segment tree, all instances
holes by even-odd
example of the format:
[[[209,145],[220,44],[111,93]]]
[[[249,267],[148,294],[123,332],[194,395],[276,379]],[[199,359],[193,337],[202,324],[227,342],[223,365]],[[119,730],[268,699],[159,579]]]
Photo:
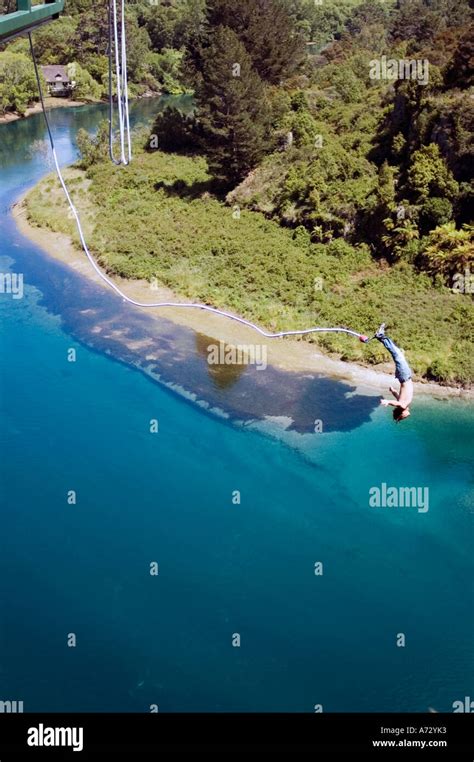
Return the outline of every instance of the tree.
[[[426,202],[429,196],[451,199],[456,197],[459,190],[458,184],[454,179],[441,154],[438,144],[432,143],[421,148],[413,153],[411,164],[408,173],[408,187],[419,202]]]
[[[211,45],[204,51],[202,61],[202,80],[197,90],[198,116],[204,139],[203,145],[211,171],[218,180],[235,185],[256,165],[265,152],[269,118],[263,84],[252,68],[251,59],[245,48],[231,29],[219,25],[214,32]]]
[[[434,229],[427,238],[423,253],[423,259],[424,269],[433,276],[441,275],[447,284],[452,286],[454,277],[464,277],[465,272],[473,263],[474,239],[474,226],[464,225],[462,229],[456,229],[455,222],[450,222]]]
[[[147,69],[146,61],[150,48],[150,39],[146,29],[139,26],[135,15],[128,13],[126,24],[127,44],[127,56],[128,74],[130,81],[136,82],[140,82]]]
[[[374,25],[379,25],[383,26],[386,22],[388,15],[388,11],[379,0],[366,0],[362,4],[356,7],[346,23],[346,27],[348,31],[352,36],[361,34],[365,28]]]
[[[103,94],[108,94],[108,76],[109,64],[108,57],[104,55],[94,54],[89,54],[81,65],[86,69],[98,83],[105,83],[106,86],[102,88],[103,90]]]
[[[420,226],[425,233],[437,227],[445,224],[451,220],[453,215],[453,207],[450,201],[446,198],[431,197],[426,200],[421,209],[420,216]]]
[[[107,3],[96,3],[91,0],[84,0],[80,9],[80,20],[75,33],[73,42],[76,53],[76,58],[82,65],[91,54],[106,55],[108,48],[109,16]]]
[[[74,40],[77,27],[77,20],[67,16],[62,16],[56,20],[54,24],[47,24],[38,28],[35,32],[34,39],[34,48],[37,59],[43,64],[53,64],[66,65],[75,59],[74,44]]]
[[[331,84],[340,96],[344,103],[353,103],[364,99],[366,91],[361,80],[356,75],[350,66],[342,63],[330,64],[330,70]]]
[[[77,136],[77,143],[80,155],[80,159],[78,163],[81,168],[86,169],[95,164],[107,160],[109,153],[109,126],[107,120],[101,120],[96,136],[92,136],[83,128],[79,129]]]
[[[406,40],[415,41],[419,43],[428,41],[433,39],[442,24],[442,20],[439,14],[434,11],[425,0],[399,0],[394,15],[394,19],[391,32],[394,40]]]
[[[377,187],[376,192],[378,205],[383,207],[384,212],[387,213],[394,211],[396,205],[395,180],[396,169],[390,165],[385,160],[379,170]]]
[[[101,88],[88,71],[77,63],[73,62],[68,68],[68,73],[71,81],[74,82],[73,96],[78,100],[87,101],[95,101],[100,99],[101,93]]]
[[[474,24],[471,24],[467,31],[461,38],[455,51],[452,59],[448,65],[445,72],[445,81],[447,85],[458,87],[464,89],[471,87],[474,83]]]
[[[304,53],[303,38],[298,32],[284,0],[240,0],[236,3],[232,0],[209,0],[209,10],[208,15],[212,38],[214,33],[213,29],[218,26],[226,26],[233,30],[244,45],[251,58],[254,67],[262,79],[271,83],[276,83],[293,73],[302,61]]]
[[[384,161],[379,170],[377,185],[369,201],[369,208],[361,221],[365,236],[370,241],[378,256],[382,256],[392,263],[402,259],[413,262],[418,252],[419,230],[417,224],[418,210],[405,199],[397,199],[397,168]]]
[[[316,42],[317,46],[321,47],[339,36],[350,13],[350,7],[345,4],[322,3],[317,5],[313,0],[286,0],[290,13],[295,22],[296,29],[301,32],[308,41]]]
[[[298,91],[291,99],[291,108],[282,121],[283,126],[287,132],[291,131],[295,145],[299,147],[306,145],[314,145],[318,130],[317,124],[309,111],[307,102],[302,91]]]
[[[188,47],[200,38],[205,19],[205,0],[170,0],[157,3],[148,3],[138,8],[138,21],[144,25],[149,35],[154,50],[160,50],[164,47],[175,48]]]
[[[169,104],[164,109],[157,114],[146,146],[146,150],[152,151],[157,149],[174,152],[198,148],[199,143],[198,138],[198,128],[194,114],[186,114]]]
[[[184,88],[181,82],[182,73],[183,51],[164,47],[160,53],[150,52],[147,59],[152,73],[157,82],[160,89],[169,94],[183,94]]]
[[[5,51],[0,54],[0,108],[3,113],[10,111],[16,111],[23,115],[28,105],[38,97],[37,86],[33,64],[31,60],[22,54]]]

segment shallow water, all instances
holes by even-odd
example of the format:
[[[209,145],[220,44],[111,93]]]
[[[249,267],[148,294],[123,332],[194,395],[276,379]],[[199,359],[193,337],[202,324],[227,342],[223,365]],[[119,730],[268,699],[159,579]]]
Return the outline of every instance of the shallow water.
[[[473,572],[472,409],[462,402],[419,401],[410,420],[395,428],[375,396],[366,396],[337,381],[248,367],[233,376],[210,374],[203,349],[207,339],[163,320],[158,334],[148,318],[50,259],[19,234],[9,213],[10,204],[45,173],[44,126],[39,116],[0,127],[0,270],[25,273],[25,298],[0,293],[2,370],[0,378],[0,485],[2,504],[0,547],[0,700],[24,700],[25,710],[147,711],[152,703],[164,711],[310,711],[319,703],[328,711],[451,711],[452,703],[472,694]],[[105,111],[101,106],[52,111],[51,118],[61,162],[71,162],[75,153],[74,135],[81,126],[91,130]],[[141,336],[152,335],[161,357],[152,370],[162,385],[143,375],[146,363],[108,336],[92,333],[97,322]],[[369,488],[383,484],[429,488],[429,509],[369,507]],[[134,105],[134,119],[150,118],[157,104],[148,100]],[[149,433],[150,419],[159,420],[159,434]],[[323,420],[323,433],[313,434],[315,418]],[[66,502],[69,490],[77,491],[77,505]],[[241,648],[231,647],[234,632],[241,634]],[[76,363],[66,362],[70,348],[77,349]],[[148,573],[154,560],[160,565],[158,577]],[[77,635],[76,648],[66,645],[69,633]],[[395,645],[399,633],[406,635],[405,648]],[[317,561],[323,562],[323,575],[313,573]],[[240,505],[231,500],[235,490],[241,493]]]

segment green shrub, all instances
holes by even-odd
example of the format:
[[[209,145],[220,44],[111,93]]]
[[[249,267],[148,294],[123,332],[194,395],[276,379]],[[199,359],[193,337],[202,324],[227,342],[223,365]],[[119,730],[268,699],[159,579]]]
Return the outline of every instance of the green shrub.
[[[103,120],[100,124],[96,135],[91,137],[88,132],[81,128],[77,134],[77,141],[80,157],[78,164],[82,169],[87,169],[96,163],[105,161],[109,155],[109,126],[107,121]]]
[[[447,361],[441,358],[436,360],[427,368],[427,378],[439,382],[448,382],[451,378],[451,374],[452,372]]]

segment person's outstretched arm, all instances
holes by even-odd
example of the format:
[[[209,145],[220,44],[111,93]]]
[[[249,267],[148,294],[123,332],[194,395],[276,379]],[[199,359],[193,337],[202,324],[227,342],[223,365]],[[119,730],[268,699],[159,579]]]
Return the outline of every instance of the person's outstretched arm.
[[[389,390],[397,401],[398,399],[399,401],[400,393],[396,391],[393,387],[390,387]]]

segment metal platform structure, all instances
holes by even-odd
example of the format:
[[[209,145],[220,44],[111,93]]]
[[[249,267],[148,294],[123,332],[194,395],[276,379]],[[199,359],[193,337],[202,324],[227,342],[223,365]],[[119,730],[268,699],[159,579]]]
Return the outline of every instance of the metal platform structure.
[[[32,0],[16,0],[17,11],[0,15],[0,44],[5,42],[19,35],[27,33],[36,27],[57,18],[64,8],[65,0],[50,0],[38,5],[32,5]]]

